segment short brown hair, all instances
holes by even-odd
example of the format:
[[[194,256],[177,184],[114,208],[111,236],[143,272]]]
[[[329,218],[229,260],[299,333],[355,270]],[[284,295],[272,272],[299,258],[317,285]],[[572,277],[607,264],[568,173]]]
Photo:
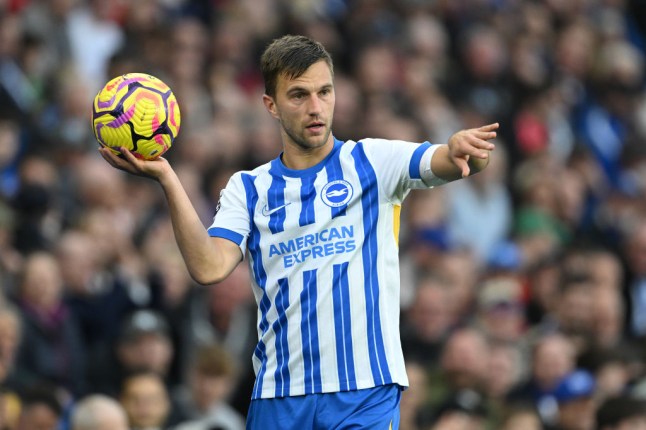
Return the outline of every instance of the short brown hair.
[[[265,85],[265,93],[274,98],[278,77],[283,74],[290,79],[299,78],[311,65],[321,60],[325,60],[333,74],[333,63],[330,55],[321,44],[305,36],[295,35],[287,35],[272,41],[266,48],[261,57],[261,69]]]
[[[227,351],[221,346],[214,344],[200,346],[193,361],[193,369],[199,374],[212,377],[231,376],[235,373],[236,369],[231,357]]]

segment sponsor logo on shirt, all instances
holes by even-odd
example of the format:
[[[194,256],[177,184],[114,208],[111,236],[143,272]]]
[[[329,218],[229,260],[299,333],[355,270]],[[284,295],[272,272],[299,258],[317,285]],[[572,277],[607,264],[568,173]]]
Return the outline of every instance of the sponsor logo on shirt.
[[[309,234],[275,244],[271,244],[269,248],[269,257],[281,256],[283,260],[283,264],[285,268],[314,259],[329,257],[336,254],[342,254],[352,252],[357,248],[354,235],[354,229],[352,225],[346,226],[334,227],[320,231],[314,234]]]

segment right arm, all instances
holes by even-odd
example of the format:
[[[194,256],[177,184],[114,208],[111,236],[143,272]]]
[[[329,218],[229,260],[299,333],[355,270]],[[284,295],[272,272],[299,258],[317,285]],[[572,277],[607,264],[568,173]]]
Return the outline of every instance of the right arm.
[[[107,148],[99,148],[100,153],[107,162],[118,169],[140,176],[152,178],[159,182],[166,196],[175,237],[179,248],[191,277],[197,282],[204,285],[218,282],[226,278],[242,259],[242,254],[238,245],[227,239],[210,237],[200,219],[179,179],[167,160],[161,157],[155,160],[145,160],[137,159],[133,154],[126,150],[122,150],[123,158],[116,155]]]

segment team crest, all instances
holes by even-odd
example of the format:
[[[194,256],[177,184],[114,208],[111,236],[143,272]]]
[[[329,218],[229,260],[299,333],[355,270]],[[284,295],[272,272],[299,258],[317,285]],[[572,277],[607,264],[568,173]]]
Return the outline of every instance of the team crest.
[[[326,184],[321,191],[321,198],[325,204],[331,207],[340,207],[346,205],[352,197],[353,193],[353,189],[350,183],[344,180],[335,180]]]

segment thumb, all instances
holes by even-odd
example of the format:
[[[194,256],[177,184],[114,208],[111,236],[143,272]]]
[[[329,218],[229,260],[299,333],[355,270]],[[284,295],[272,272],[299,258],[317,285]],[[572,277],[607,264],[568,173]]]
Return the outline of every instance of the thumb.
[[[469,176],[470,172],[470,169],[467,162],[468,158],[460,158],[456,157],[454,160],[455,165],[461,170],[461,175],[463,178]]]

